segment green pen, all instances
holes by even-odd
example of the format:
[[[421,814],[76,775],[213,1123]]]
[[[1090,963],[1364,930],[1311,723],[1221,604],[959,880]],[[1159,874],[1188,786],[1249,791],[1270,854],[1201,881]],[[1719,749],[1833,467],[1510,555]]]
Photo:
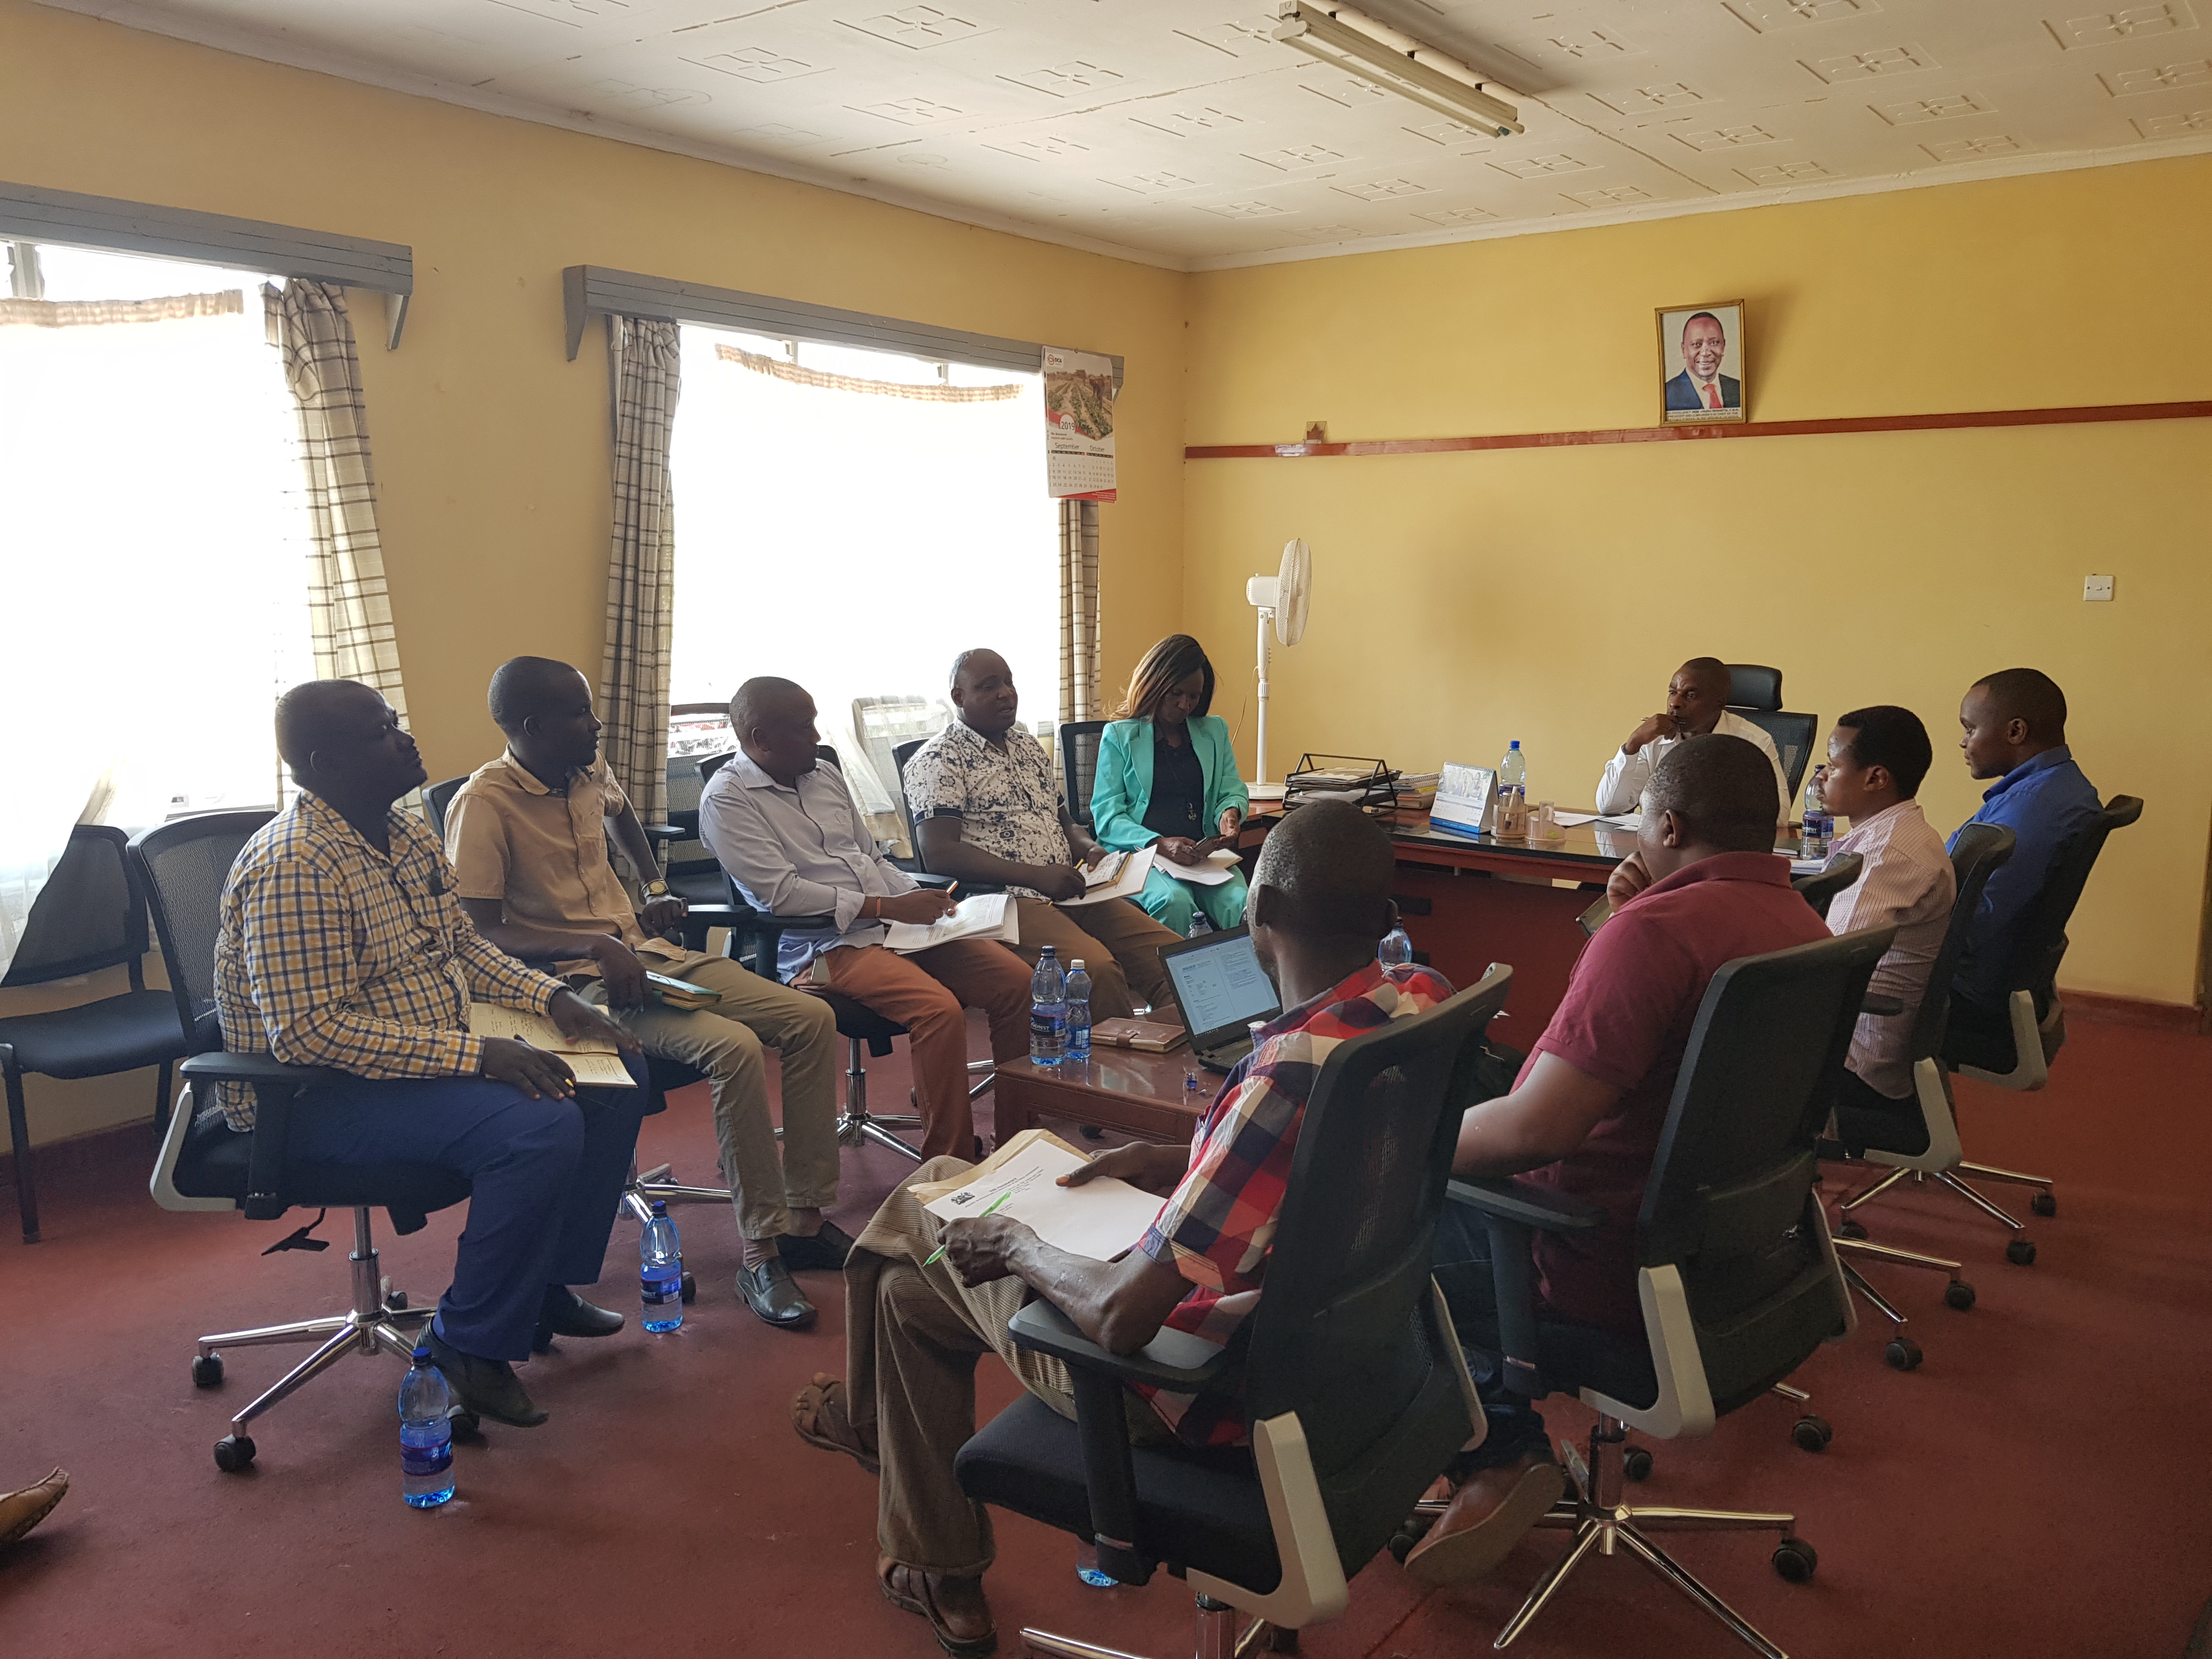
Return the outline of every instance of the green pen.
[[[1012,1194],[1013,1188],[1008,1187],[975,1218],[982,1218],[989,1216],[1007,1202]],[[924,1261],[923,1267],[933,1265],[945,1255],[948,1246],[941,1244]]]

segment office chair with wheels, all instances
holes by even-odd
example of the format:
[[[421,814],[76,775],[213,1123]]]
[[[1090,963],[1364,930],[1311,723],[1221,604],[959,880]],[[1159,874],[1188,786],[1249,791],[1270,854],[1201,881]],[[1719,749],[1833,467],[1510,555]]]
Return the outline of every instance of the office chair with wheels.
[[[1774,742],[1790,787],[1790,800],[1784,803],[1785,817],[1797,799],[1819,735],[1818,715],[1785,711],[1783,707],[1781,671],[1772,667],[1748,665],[1729,665],[1731,684],[1727,706],[1731,712],[1760,727]]]
[[[1586,1465],[1568,1445],[1569,1493],[1540,1523],[1575,1535],[1496,1639],[1500,1649],[1515,1640],[1593,1548],[1607,1556],[1624,1547],[1768,1659],[1784,1655],[1663,1551],[1650,1534],[1662,1530],[1774,1530],[1781,1535],[1772,1565],[1789,1581],[1808,1581],[1818,1561],[1790,1515],[1632,1505],[1622,1495],[1628,1429],[1672,1439],[1710,1434],[1717,1418],[1760,1397],[1826,1342],[1850,1334],[1854,1315],[1815,1192],[1815,1143],[1868,983],[1894,931],[1881,927],[1725,963],[1711,981],[1692,1029],[1638,1218],[1638,1285],[1645,1330],[1636,1338],[1537,1318],[1530,1246],[1536,1231],[1570,1236],[1601,1225],[1603,1213],[1570,1195],[1515,1181],[1453,1182],[1450,1195],[1483,1214],[1491,1241],[1507,1389],[1530,1400],[1571,1391],[1598,1413]]]
[[[1997,1016],[1954,994],[1949,1000],[1948,1020],[1939,1039],[1943,1069],[2021,1092],[2041,1089],[2048,1080],[2048,1064],[2065,1041],[2064,1011],[2054,980],[2067,948],[2066,927],[2110,833],[2138,821],[2144,805],[2140,798],[2118,795],[2109,799],[2096,822],[2061,842],[2045,884],[2019,923],[2005,975],[2007,1008]],[[2039,1217],[2057,1213],[2051,1178],[1975,1163],[1964,1158],[1962,1149],[1942,1171],[1899,1167],[1879,1184],[1854,1198],[1847,1207],[1856,1208],[1906,1177],[1934,1174],[1942,1184],[2015,1235],[2007,1246],[2008,1261],[2030,1266],[2037,1255],[2022,1223],[1968,1183],[1973,1179],[2034,1188],[2030,1207]]]
[[[1823,1142],[1822,1155],[1893,1166],[1877,1191],[1911,1173],[1953,1183],[1961,1155],[1948,1073],[1938,1059],[1949,1013],[1951,982],[1984,890],[1991,876],[2010,859],[2015,841],[2012,832],[2001,827],[1970,824],[1957,836],[1951,854],[1956,884],[1954,908],[1919,1003],[1909,1008],[1893,1000],[1869,996],[1862,1012],[1880,1018],[1912,1019],[1910,1050],[1918,1118],[1909,1128],[1899,1118],[1858,1107],[1838,1105],[1833,1115],[1833,1143]],[[1865,1279],[1853,1261],[1876,1261],[1947,1274],[1946,1304],[1962,1311],[1974,1305],[1975,1291],[1960,1276],[1960,1262],[1869,1243],[1864,1227],[1848,1216],[1871,1192],[1843,1200],[1835,1242],[1847,1283],[1893,1324],[1893,1339],[1884,1350],[1886,1361],[1899,1370],[1914,1370],[1923,1358],[1917,1342],[1905,1334],[1905,1316]],[[1923,1151],[1899,1150],[1915,1141],[1924,1143]]]
[[[354,1221],[349,1306],[346,1312],[202,1336],[191,1370],[195,1386],[209,1389],[222,1384],[226,1348],[313,1342],[315,1351],[233,1416],[229,1434],[213,1449],[218,1468],[234,1474],[252,1465],[257,1449],[248,1425],[349,1353],[385,1353],[406,1362],[435,1309],[416,1309],[380,1275],[369,1212],[383,1206],[399,1234],[420,1231],[429,1213],[466,1200],[471,1189],[465,1176],[422,1165],[337,1166],[304,1163],[286,1155],[290,1110],[301,1093],[338,1075],[323,1069],[283,1065],[265,1055],[223,1054],[214,1011],[214,954],[222,887],[239,850],[274,814],[256,811],[212,814],[183,819],[142,832],[130,842],[173,994],[173,1008],[199,1048],[180,1067],[186,1085],[171,1116],[149,1185],[156,1203],[172,1211],[240,1210],[250,1220],[274,1220],[290,1207],[350,1208]],[[256,1122],[250,1133],[232,1131],[210,1087],[220,1080],[246,1084],[254,1091]],[[322,1248],[309,1225],[271,1249]],[[456,1426],[473,1433],[475,1415],[460,1412]],[[195,1103],[202,1090],[210,1090],[210,1104]]]
[[[146,988],[142,962],[149,948],[147,908],[140,881],[126,859],[125,831],[102,825],[78,824],[33,903],[1,988],[52,983],[123,965],[127,969],[129,990],[91,1002],[0,1019],[0,1073],[4,1079],[20,1223],[25,1244],[39,1243],[40,1230],[23,1077],[29,1073],[64,1080],[106,1076],[151,1066],[156,1067],[154,1115],[156,1144],[167,1128],[173,1064],[191,1051],[191,1040],[170,993]]]
[[[1199,1655],[1259,1652],[1270,1627],[1288,1632],[1344,1612],[1349,1580],[1388,1543],[1437,1472],[1486,1423],[1448,1315],[1429,1278],[1433,1239],[1470,1074],[1487,1024],[1504,1001],[1511,970],[1496,968],[1477,986],[1431,1010],[1340,1043],[1325,1060],[1306,1107],[1267,1274],[1255,1307],[1229,1348],[1169,1328],[1133,1354],[1112,1355],[1044,1300],[1024,1307],[1008,1328],[1020,1347],[1060,1358],[1073,1371],[1078,1420],[1025,1394],[963,1446],[955,1467],[967,1494],[1095,1542],[1100,1570],[1127,1584],[1145,1584],[1159,1566],[1188,1581],[1196,1597]],[[1124,1385],[1139,1382],[1195,1393],[1241,1359],[1249,1447],[1130,1446]],[[1085,1659],[1131,1659],[1111,1650],[1030,1628],[1021,1634],[1030,1652]],[[1238,1611],[1259,1621],[1238,1640]]]
[[[1064,721],[1059,727],[1063,793],[1072,818],[1086,829],[1095,829],[1091,809],[1091,797],[1103,728],[1109,723],[1103,720]]]

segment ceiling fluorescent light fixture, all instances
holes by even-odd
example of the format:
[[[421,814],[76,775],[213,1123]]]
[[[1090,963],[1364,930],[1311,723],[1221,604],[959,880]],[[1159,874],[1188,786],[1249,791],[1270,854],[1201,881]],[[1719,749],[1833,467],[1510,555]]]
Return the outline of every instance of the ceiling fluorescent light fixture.
[[[1511,90],[1489,82],[1465,64],[1348,6],[1313,0],[1281,0],[1273,39],[1493,137],[1523,133],[1516,107],[1492,94]]]

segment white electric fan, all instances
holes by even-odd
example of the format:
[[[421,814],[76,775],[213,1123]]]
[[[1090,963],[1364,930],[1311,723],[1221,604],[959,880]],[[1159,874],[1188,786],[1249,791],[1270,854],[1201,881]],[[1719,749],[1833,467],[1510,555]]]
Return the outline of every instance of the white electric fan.
[[[1311,583],[1311,553],[1303,538],[1293,538],[1284,546],[1279,573],[1276,576],[1255,575],[1247,580],[1247,599],[1257,611],[1257,654],[1258,713],[1255,747],[1256,783],[1265,786],[1267,779],[1267,741],[1269,694],[1270,635],[1287,647],[1298,642],[1306,624]]]

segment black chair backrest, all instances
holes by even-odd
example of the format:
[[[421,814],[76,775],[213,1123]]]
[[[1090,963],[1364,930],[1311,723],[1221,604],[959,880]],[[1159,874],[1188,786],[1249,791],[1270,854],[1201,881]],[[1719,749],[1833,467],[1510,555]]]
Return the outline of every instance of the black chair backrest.
[[[1846,1315],[1842,1284],[1820,1249],[1811,1212],[1816,1147],[1871,974],[1894,939],[1894,927],[1869,928],[1724,964],[1713,976],[1694,1022],[1638,1216],[1638,1249],[1642,1267],[1676,1266],[1683,1279],[1715,1407],[1723,1413],[1764,1392],[1838,1331]]]
[[[1832,855],[1824,870],[1794,878],[1791,885],[1825,921],[1832,900],[1858,880],[1863,866],[1863,857],[1855,852]]]
[[[1433,1009],[1340,1043],[1326,1058],[1304,1111],[1277,1234],[1247,1349],[1246,1403],[1251,1422],[1295,1411],[1305,1434],[1346,1574],[1373,1556],[1403,1522],[1403,1498],[1413,1464],[1433,1474],[1470,1431],[1453,1358],[1444,1349],[1429,1286],[1431,1245],[1470,1078],[1486,1028],[1510,990],[1510,969],[1502,969]]]
[[[1758,710],[1778,711],[1783,708],[1781,670],[1769,666],[1748,665],[1728,665],[1731,684],[1727,701],[1729,706],[1742,711]]]
[[[1108,722],[1102,720],[1064,721],[1059,727],[1064,796],[1071,817],[1086,828],[1093,827],[1091,799],[1103,732]]]
[[[896,772],[896,793],[905,817],[908,837],[916,860],[926,872],[929,869],[921,848],[917,823],[911,805],[905,794],[904,780],[910,760],[929,739],[926,737],[904,739],[893,745],[891,751]]]
[[[131,965],[134,988],[143,983],[141,961],[149,947],[144,896],[125,854],[128,838],[122,829],[80,823],[73,828],[67,845],[34,901],[2,985],[16,988],[94,973],[119,964]]]
[[[711,864],[711,856],[698,840],[698,804],[708,776],[707,763],[711,760],[718,765],[728,757],[726,753],[717,754],[672,754],[667,760],[665,772],[666,802],[665,820],[684,833],[685,839],[667,844],[660,849],[664,863],[672,869],[680,866]]]
[[[1955,836],[1950,852],[1956,886],[1954,907],[1942,945],[1932,962],[1922,1001],[1915,1013],[1909,1057],[1915,1061],[1939,1054],[1948,1030],[1953,983],[1984,890],[1994,872],[2009,860],[2016,846],[2014,831],[2002,826],[1970,823]]]
[[[184,818],[141,832],[131,842],[167,974],[187,1032],[215,1007],[214,952],[220,926],[220,899],[230,870],[240,849],[275,814],[263,811],[208,814]]]
[[[1790,798],[1782,803],[1783,817],[1791,816],[1802,788],[1818,735],[1818,716],[1811,714],[1746,708],[1733,711],[1764,731],[1775,744],[1788,784]]]
[[[2024,914],[2017,927],[2004,972],[2004,990],[2028,990],[2034,997],[2039,1017],[2047,1012],[2057,971],[2068,946],[2066,928],[2108,836],[2116,830],[2136,823],[2144,807],[2141,798],[2116,794],[2106,804],[2095,822],[2062,841],[2043,887]]]
[[[447,814],[453,798],[467,781],[466,774],[426,786],[422,793],[428,824],[442,844],[445,841]]]

